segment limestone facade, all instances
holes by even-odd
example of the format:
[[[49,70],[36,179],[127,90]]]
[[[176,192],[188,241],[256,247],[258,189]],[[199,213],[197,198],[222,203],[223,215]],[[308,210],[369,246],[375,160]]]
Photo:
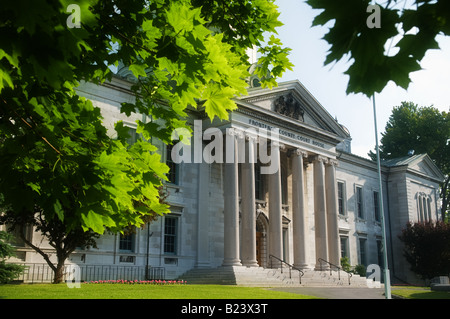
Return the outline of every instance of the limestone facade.
[[[272,89],[250,88],[248,96],[237,99],[239,109],[231,114],[228,121],[210,121],[201,110],[189,110],[189,123],[201,126],[202,133],[212,127],[222,129],[224,140],[232,142],[234,154],[223,154],[235,158],[232,163],[200,162],[173,164],[174,173],[172,183],[166,183],[172,213],[146,226],[127,238],[112,234],[105,234],[98,241],[98,249],[78,250],[70,256],[70,262],[80,264],[125,265],[165,267],[167,279],[176,278],[192,268],[212,268],[223,265],[254,267],[269,267],[273,255],[299,268],[312,269],[319,267],[319,257],[339,266],[341,256],[347,256],[353,266],[359,264],[382,264],[382,232],[380,211],[378,177],[376,163],[351,153],[349,132],[333,118],[298,81],[290,81]],[[401,244],[396,237],[408,221],[439,219],[439,182],[444,178],[427,155],[416,155],[385,163],[382,167],[382,195],[385,217],[389,263],[392,279],[415,280],[403,258]],[[120,112],[120,103],[133,101],[128,81],[116,76],[111,82],[101,86],[84,84],[77,90],[101,109],[105,125],[114,137],[113,124],[120,119],[131,129],[136,127],[135,120],[150,121],[138,113],[128,117]],[[29,249],[18,246],[18,258],[27,263],[43,261]],[[262,163],[262,149],[271,154],[271,163],[276,163],[278,169],[272,174],[261,173],[268,164]],[[279,141],[266,143],[261,133],[271,133],[278,129]],[[171,154],[161,142],[151,141],[160,147],[163,160],[172,162]],[[29,232],[35,242],[42,242],[37,233]],[[202,149],[211,141],[203,138]],[[244,161],[239,164],[239,154],[244,156]],[[248,160],[254,154],[256,161]]]

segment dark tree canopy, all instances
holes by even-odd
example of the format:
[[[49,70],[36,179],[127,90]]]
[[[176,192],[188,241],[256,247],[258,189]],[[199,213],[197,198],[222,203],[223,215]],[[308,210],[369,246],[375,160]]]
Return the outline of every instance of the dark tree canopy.
[[[442,217],[449,208],[450,200],[450,191],[449,187],[450,175],[450,112],[442,112],[432,106],[426,107],[421,107],[411,102],[404,102],[400,105],[393,108],[392,113],[387,123],[380,142],[380,158],[384,160],[407,156],[411,150],[416,154],[428,154],[443,173],[445,177],[441,187],[442,209]],[[376,158],[376,154],[372,151],[368,154],[374,161]]]
[[[102,234],[107,230],[117,232],[127,228],[141,226],[156,216],[169,213],[168,206],[161,199],[161,187],[167,178],[168,168],[150,139],[158,139],[170,144],[172,132],[178,128],[186,128],[186,108],[201,105],[210,119],[228,119],[228,112],[236,108],[233,97],[246,93],[249,64],[246,50],[256,47],[261,54],[257,70],[263,86],[277,85],[275,78],[291,67],[287,57],[289,49],[284,48],[275,36],[275,27],[281,25],[277,8],[271,0],[229,2],[224,0],[193,1],[145,0],[80,1],[60,0],[4,0],[0,8],[0,210],[6,213],[2,218],[10,226],[23,227],[24,223],[34,224],[58,251],[57,282],[61,265],[76,245],[74,239],[89,241],[91,237],[80,234]],[[150,123],[137,122],[137,132],[144,137],[131,146],[126,143],[128,129],[119,121],[115,127],[117,138],[112,139],[103,125],[99,109],[77,94],[76,87],[83,81],[100,84],[111,79],[113,68],[120,63],[126,65],[135,77],[131,90],[135,93],[135,103],[122,103],[121,111],[127,115],[137,111],[152,119]],[[272,35],[267,43],[263,43],[266,32]]]
[[[439,35],[450,36],[450,2],[446,0],[416,0],[409,2],[402,0],[374,1],[363,0],[306,0],[312,8],[322,10],[314,19],[313,26],[329,26],[329,31],[323,38],[331,45],[325,64],[339,61],[345,58],[353,62],[345,73],[350,76],[346,93],[362,93],[369,97],[377,92],[381,92],[390,80],[406,90],[411,82],[410,73],[421,69],[420,63],[428,50],[440,48],[435,38]],[[368,10],[368,6],[376,4],[379,11],[379,27],[375,27],[367,21],[376,12]]]
[[[419,275],[424,279],[431,279],[437,276],[448,276],[450,269],[450,224],[440,221],[435,223],[425,222],[427,223],[420,223],[408,224],[399,237],[405,246],[404,255],[411,266],[411,270]]]

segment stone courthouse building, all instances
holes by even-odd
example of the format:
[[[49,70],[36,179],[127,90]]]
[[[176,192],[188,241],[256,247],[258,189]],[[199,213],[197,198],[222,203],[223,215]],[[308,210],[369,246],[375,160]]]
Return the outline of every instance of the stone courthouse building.
[[[164,267],[166,279],[178,278],[191,269],[217,269],[222,267],[262,269],[270,267],[272,255],[300,269],[311,271],[320,268],[319,258],[339,266],[341,257],[348,257],[351,265],[383,264],[383,247],[377,165],[373,161],[351,154],[351,133],[333,118],[299,81],[286,82],[271,90],[258,87],[257,80],[252,79],[247,96],[237,98],[238,109],[231,113],[228,121],[210,121],[202,110],[189,110],[189,121],[202,138],[193,142],[193,147],[206,148],[211,141],[208,131],[212,128],[220,129],[228,146],[224,153],[233,151],[234,160],[243,155],[244,161],[209,161],[205,158],[197,162],[180,162],[172,156],[171,148],[160,144],[162,157],[170,167],[170,183],[166,184],[171,213],[128,236],[105,234],[98,241],[98,248],[74,251],[69,261],[78,265],[116,265]],[[444,177],[426,153],[404,157],[382,163],[382,199],[384,205],[389,265],[391,280],[414,282],[415,278],[403,257],[402,246],[397,237],[408,221],[435,220],[439,218],[439,184]],[[120,103],[133,101],[128,72],[122,68],[110,82],[103,85],[83,84],[78,91],[102,110],[105,125],[113,132],[113,124],[121,119],[135,135],[136,120],[151,121],[138,113],[128,117],[120,113]],[[44,262],[30,248],[18,247],[18,258],[25,263]],[[278,134],[278,140],[264,139],[263,134]],[[271,162],[260,156],[270,147]],[[36,244],[42,242],[37,233],[29,232]],[[278,166],[269,174],[263,172],[272,163]],[[249,154],[257,154],[256,161],[249,161]]]

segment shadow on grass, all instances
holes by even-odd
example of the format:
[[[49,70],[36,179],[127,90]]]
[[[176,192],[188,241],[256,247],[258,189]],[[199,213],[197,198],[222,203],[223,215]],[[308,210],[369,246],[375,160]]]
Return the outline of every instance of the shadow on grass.
[[[411,289],[405,288],[403,289],[395,289],[392,291],[392,295],[400,299],[450,299],[450,292],[436,291],[432,291],[429,289]]]

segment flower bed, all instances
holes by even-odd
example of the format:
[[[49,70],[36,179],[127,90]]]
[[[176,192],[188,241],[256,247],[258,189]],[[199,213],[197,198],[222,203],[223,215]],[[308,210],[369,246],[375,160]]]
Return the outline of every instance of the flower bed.
[[[124,280],[121,279],[117,280],[105,280],[89,281],[85,281],[84,284],[120,284],[139,285],[183,285],[187,284],[187,282],[183,280]]]

